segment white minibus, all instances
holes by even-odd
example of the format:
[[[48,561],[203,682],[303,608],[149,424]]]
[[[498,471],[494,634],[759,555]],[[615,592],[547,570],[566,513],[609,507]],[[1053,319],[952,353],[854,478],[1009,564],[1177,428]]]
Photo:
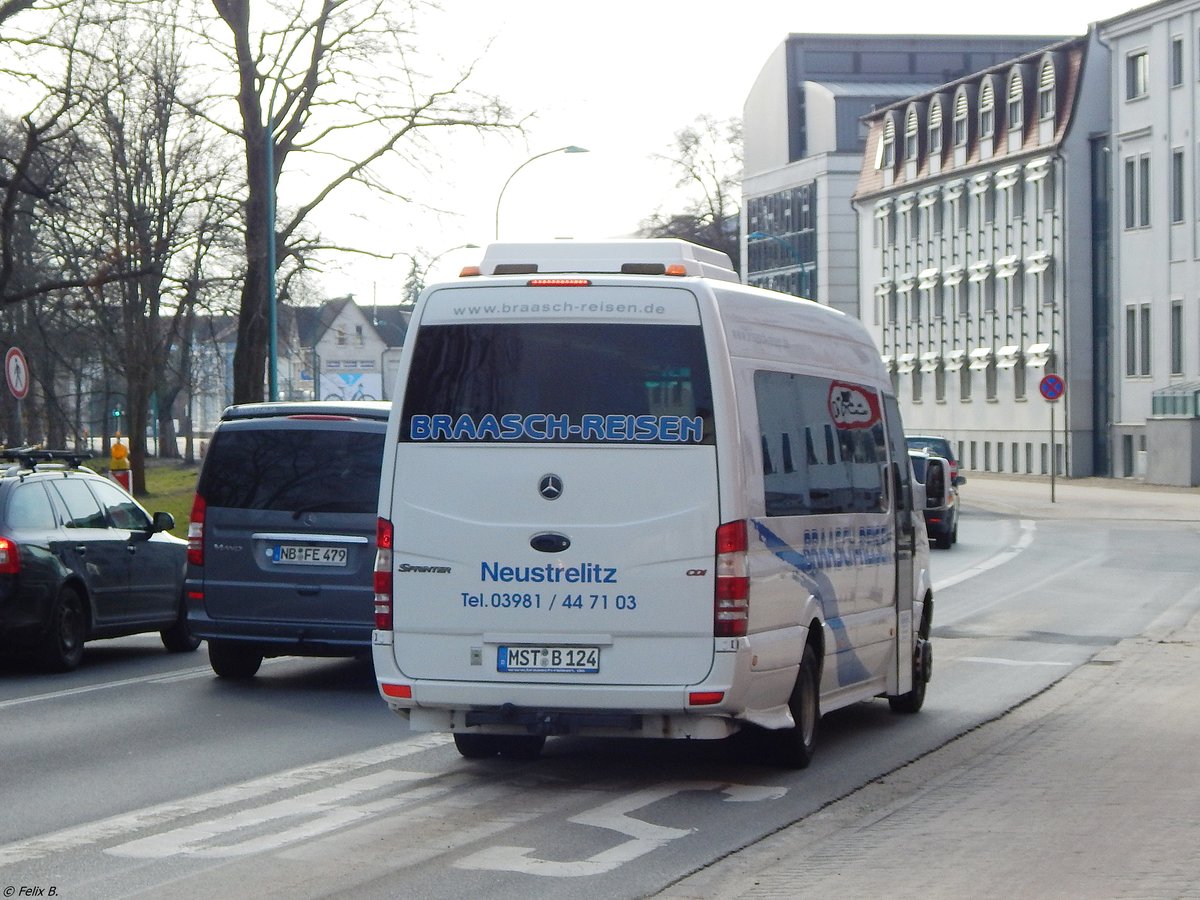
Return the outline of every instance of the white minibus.
[[[462,755],[534,757],[550,735],[715,739],[753,726],[782,763],[803,768],[812,757],[820,715],[846,705],[885,696],[896,711],[916,712],[923,703],[930,667],[931,590],[925,529],[894,393],[878,350],[860,322],[819,303],[740,285],[727,255],[678,240],[493,244],[463,278],[426,288],[414,309],[385,442],[379,505],[373,657],[381,697],[416,730],[451,732]]]

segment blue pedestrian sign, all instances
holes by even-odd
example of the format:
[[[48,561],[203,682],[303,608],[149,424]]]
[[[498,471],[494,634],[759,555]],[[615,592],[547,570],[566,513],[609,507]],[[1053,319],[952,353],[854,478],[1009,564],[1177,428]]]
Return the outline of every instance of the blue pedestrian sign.
[[[1065,390],[1065,382],[1062,376],[1055,374],[1047,374],[1041,380],[1039,389],[1043,397],[1048,401],[1054,402],[1061,397]]]

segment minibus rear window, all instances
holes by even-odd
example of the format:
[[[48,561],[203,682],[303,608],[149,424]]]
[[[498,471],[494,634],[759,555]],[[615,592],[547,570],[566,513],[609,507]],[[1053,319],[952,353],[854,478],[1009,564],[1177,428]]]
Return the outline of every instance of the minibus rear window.
[[[405,396],[400,441],[530,443],[534,442],[696,444],[713,444],[712,397],[702,331],[698,325],[587,323],[473,323],[424,326],[418,333]]]

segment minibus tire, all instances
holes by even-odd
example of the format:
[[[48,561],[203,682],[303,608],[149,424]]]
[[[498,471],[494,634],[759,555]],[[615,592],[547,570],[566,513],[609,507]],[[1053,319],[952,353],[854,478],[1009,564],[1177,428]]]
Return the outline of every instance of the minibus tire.
[[[545,735],[495,735],[494,738],[500,755],[506,758],[518,760],[533,760],[539,758],[545,743]]]
[[[796,724],[793,728],[779,730],[774,733],[775,755],[780,765],[788,768],[799,769],[807,768],[814,755],[820,716],[819,707],[819,666],[816,652],[811,644],[807,644],[804,649],[796,681],[788,705]]]
[[[931,653],[928,647],[928,642],[922,639],[918,641],[913,660],[913,686],[911,690],[904,694],[887,698],[892,712],[907,714],[914,714],[920,711],[923,706],[926,694],[929,673],[925,671],[921,661],[923,655],[931,660]]]
[[[496,755],[500,749],[497,736],[488,734],[454,732],[453,736],[456,747],[461,756],[468,759],[481,759],[490,758]]]

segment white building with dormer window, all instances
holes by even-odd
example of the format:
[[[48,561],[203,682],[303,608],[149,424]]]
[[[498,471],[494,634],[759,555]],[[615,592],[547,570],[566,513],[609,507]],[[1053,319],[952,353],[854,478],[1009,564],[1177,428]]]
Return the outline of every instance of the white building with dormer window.
[[[986,471],[1079,476],[1107,473],[1110,364],[1106,235],[1107,210],[1108,52],[1093,30],[1083,37],[1059,42],[882,108],[865,116],[867,147],[854,200],[859,222],[859,314],[877,339],[900,400],[906,426],[913,433],[941,433],[952,440],[963,468]],[[1055,406],[1056,430],[1051,437],[1051,409],[1038,390],[1046,373],[1061,374],[1069,387]]]

